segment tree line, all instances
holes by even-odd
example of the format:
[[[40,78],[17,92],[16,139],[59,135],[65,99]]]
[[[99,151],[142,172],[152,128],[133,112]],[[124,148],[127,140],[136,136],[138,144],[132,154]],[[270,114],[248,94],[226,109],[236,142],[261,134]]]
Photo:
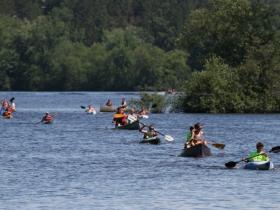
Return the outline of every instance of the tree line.
[[[177,0],[39,0],[0,0],[0,90],[118,90],[164,90],[172,88],[185,92],[180,101],[181,108],[188,112],[278,112],[280,99],[279,68],[280,55],[279,48],[280,5],[277,0],[189,0],[185,1]]]

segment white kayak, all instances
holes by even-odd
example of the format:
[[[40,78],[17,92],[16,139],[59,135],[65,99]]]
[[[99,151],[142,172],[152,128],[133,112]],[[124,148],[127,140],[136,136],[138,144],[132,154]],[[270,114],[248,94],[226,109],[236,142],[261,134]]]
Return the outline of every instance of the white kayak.
[[[86,111],[87,114],[91,114],[95,115],[96,113],[96,111],[94,110],[90,112]]]
[[[244,169],[257,170],[269,170],[274,168],[274,164],[270,161],[251,161],[253,162],[249,162],[244,165]]]

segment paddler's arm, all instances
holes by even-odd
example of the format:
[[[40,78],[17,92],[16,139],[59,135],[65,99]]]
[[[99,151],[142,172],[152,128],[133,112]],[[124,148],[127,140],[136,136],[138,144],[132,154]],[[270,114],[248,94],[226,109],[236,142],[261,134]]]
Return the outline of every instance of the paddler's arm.
[[[145,133],[147,132],[142,130],[146,127],[144,124],[143,126],[139,128],[139,130],[141,133]]]

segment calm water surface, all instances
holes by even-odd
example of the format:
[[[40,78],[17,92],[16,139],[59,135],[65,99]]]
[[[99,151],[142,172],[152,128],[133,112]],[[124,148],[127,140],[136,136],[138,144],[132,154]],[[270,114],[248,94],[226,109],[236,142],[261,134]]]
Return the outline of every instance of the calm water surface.
[[[0,119],[0,209],[6,210],[15,209],[80,209],[84,210],[95,209],[183,209],[280,209],[280,154],[272,154],[271,158],[276,166],[276,170],[266,171],[251,171],[240,169],[228,170],[224,168],[224,163],[231,160],[237,161],[255,147],[256,141],[261,140],[265,143],[267,150],[274,146],[280,145],[280,115],[227,115],[193,114],[154,114],[147,120],[143,120],[144,123],[153,123],[158,130],[171,135],[175,138],[175,142],[158,145],[138,145],[141,135],[138,131],[123,131],[113,129],[111,113],[99,113],[95,116],[86,115],[79,105],[93,104],[97,108],[111,97],[116,105],[120,103],[120,98],[124,96],[128,99],[140,97],[137,93],[89,92],[0,92],[0,99],[16,97],[17,110],[12,120]],[[208,158],[200,159],[178,157],[181,151],[188,126],[198,121],[204,123],[205,135],[207,139],[227,144],[224,151],[212,148],[213,156]],[[36,124],[46,111],[55,113],[56,117],[54,124],[50,125]]]

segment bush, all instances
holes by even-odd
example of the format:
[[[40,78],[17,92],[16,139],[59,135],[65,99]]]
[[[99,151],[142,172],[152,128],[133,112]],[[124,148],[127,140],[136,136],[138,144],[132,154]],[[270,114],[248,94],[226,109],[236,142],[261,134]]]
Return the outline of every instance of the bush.
[[[166,107],[166,100],[165,96],[160,95],[156,93],[151,94],[147,93],[141,93],[140,99],[131,99],[129,102],[129,106],[134,107],[139,110],[140,109],[143,107],[147,108],[150,112],[155,113],[162,113],[165,111]]]

